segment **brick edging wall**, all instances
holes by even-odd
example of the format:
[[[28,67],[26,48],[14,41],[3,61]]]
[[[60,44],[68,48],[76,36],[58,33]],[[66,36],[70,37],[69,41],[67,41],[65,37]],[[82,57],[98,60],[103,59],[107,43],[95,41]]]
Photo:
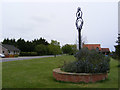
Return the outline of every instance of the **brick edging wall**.
[[[69,73],[61,71],[60,68],[56,68],[58,69],[54,69],[53,72],[53,76],[56,80],[60,81],[71,82],[83,82],[87,83],[90,82],[94,82],[104,80],[108,77],[107,73],[103,73],[93,74],[89,74],[85,73],[87,74],[83,73]]]

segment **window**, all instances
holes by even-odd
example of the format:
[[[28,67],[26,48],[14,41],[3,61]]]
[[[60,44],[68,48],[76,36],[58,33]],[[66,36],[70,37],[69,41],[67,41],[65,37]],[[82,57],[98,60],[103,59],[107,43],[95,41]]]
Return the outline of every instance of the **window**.
[[[97,46],[96,51],[99,51],[99,48]]]
[[[8,52],[9,53],[10,53],[9,49]]]
[[[3,52],[4,54],[4,51]]]
[[[85,48],[88,49],[88,47]]]

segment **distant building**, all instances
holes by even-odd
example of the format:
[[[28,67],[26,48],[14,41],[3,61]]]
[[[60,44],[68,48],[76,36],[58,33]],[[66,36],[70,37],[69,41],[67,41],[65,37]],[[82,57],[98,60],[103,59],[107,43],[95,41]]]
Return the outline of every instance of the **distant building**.
[[[85,47],[89,49],[90,50],[95,49],[93,50],[100,51],[101,49],[100,44],[83,44],[83,48],[85,48]]]
[[[110,52],[109,48],[101,48],[101,45],[99,44],[83,44],[83,48],[86,48],[90,50],[94,50],[93,49],[99,52],[101,52],[106,55],[108,55]]]
[[[19,49],[12,45],[4,44],[0,44],[0,48],[1,47],[0,49],[1,49],[3,50],[0,50],[1,51],[1,53],[7,56],[10,55],[19,55],[20,51]]]
[[[109,48],[101,48],[101,52],[104,54],[108,55],[110,52]]]

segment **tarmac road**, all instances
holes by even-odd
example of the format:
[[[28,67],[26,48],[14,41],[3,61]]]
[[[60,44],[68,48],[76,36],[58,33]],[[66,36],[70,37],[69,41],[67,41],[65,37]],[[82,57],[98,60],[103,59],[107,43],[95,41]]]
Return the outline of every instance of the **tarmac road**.
[[[0,62],[6,62],[11,61],[24,60],[32,59],[37,58],[41,58],[50,57],[54,57],[54,55],[48,55],[46,56],[31,56],[23,57],[11,58],[0,58]],[[59,55],[58,54],[58,56],[59,56]]]

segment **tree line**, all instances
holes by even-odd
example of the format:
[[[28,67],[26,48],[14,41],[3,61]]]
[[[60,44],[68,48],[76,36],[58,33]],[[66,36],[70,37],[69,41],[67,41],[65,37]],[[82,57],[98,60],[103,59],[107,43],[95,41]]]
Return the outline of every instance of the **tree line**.
[[[2,43],[2,44],[6,44],[13,45],[19,49],[20,49],[21,52],[20,55],[25,56],[41,55],[55,55],[55,56],[59,54],[68,54],[72,55],[76,53],[77,52],[77,48],[76,45],[73,45],[67,44],[61,47],[60,44],[61,43],[56,40],[51,40],[51,41],[50,43],[43,38],[35,39],[31,41],[27,40],[26,42],[24,39],[20,38],[18,40],[14,39],[12,39],[6,38],[8,39],[4,39]]]
[[[50,45],[49,44],[44,38],[36,39],[35,39],[31,41],[26,40],[28,41],[23,40],[25,39],[19,38],[18,40],[12,39],[6,38],[8,39],[4,39],[2,43],[2,44],[6,44],[13,45],[21,50],[21,52],[34,52],[35,51],[35,47],[40,44],[46,45]]]

